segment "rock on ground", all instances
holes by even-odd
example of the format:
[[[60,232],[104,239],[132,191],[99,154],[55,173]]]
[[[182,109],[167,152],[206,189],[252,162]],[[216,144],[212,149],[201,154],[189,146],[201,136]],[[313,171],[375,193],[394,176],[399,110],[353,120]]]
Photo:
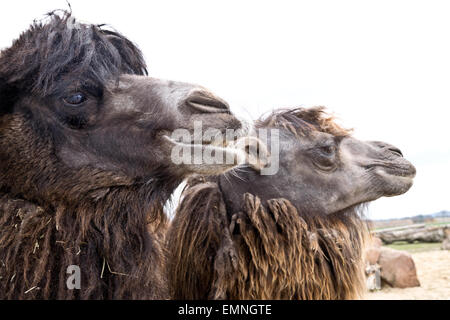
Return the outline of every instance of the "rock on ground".
[[[393,287],[403,288],[419,286],[421,285],[418,279],[414,261],[411,255],[407,252],[384,247],[380,247],[380,255],[378,260],[381,270],[381,279]]]
[[[369,241],[366,247],[365,252],[365,259],[366,265],[373,265],[377,264],[379,257],[380,253],[380,249],[382,245],[382,240],[377,237],[373,236]]]
[[[372,300],[394,300],[398,299],[407,300],[424,299],[435,300],[439,299],[446,300],[450,300],[450,251],[446,250],[434,250],[430,251],[411,253],[416,265],[418,277],[419,277],[421,285],[420,287],[405,288],[394,288],[387,286],[383,286],[382,290],[374,292],[368,292],[363,299]]]

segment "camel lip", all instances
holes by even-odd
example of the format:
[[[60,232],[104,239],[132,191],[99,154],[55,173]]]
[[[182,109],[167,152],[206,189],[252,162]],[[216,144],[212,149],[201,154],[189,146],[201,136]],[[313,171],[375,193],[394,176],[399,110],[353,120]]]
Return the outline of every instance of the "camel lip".
[[[413,179],[416,175],[416,170],[414,166],[410,164],[406,166],[404,164],[403,166],[397,165],[375,164],[370,164],[363,167],[367,170],[375,170],[379,173],[381,173],[401,178]]]
[[[230,142],[226,140],[214,139],[192,139],[189,141],[182,141],[182,139],[174,139],[168,135],[162,135],[163,138],[171,142],[171,143],[188,147],[208,146],[213,147],[219,147],[226,148],[229,146]]]
[[[210,144],[195,144],[179,142],[164,134],[162,138],[166,140],[172,147],[179,149],[173,154],[173,148],[170,156],[173,163],[177,165],[183,165],[194,173],[205,175],[216,175],[221,174],[238,166],[247,163],[249,155],[243,150],[238,148],[232,144],[225,146],[217,146]],[[180,150],[183,150],[183,156],[180,155]]]
[[[259,139],[249,136],[239,138],[236,142],[232,141],[226,141],[221,144],[216,145],[212,143],[205,144],[203,143],[190,143],[180,142],[164,134],[162,138],[168,141],[172,146],[180,148],[185,148],[189,150],[199,150],[203,150],[200,152],[220,152],[226,157],[222,158],[225,163],[219,163],[230,168],[246,165],[257,171],[260,171],[270,164],[270,156],[264,154],[260,160],[252,151],[249,146],[250,143],[259,144],[259,149],[264,150],[265,146]],[[233,162],[228,162],[230,157]]]
[[[196,140],[192,139],[192,140],[187,142],[174,139],[171,137],[167,135],[162,135],[162,137],[172,143],[180,146],[191,147],[196,147],[203,146],[212,147],[227,148],[229,144],[229,142],[225,140],[224,141],[214,140],[215,139],[207,140],[208,139],[202,140]]]
[[[249,137],[249,128],[241,128],[237,130],[234,136],[229,139],[225,130],[217,130],[216,135],[206,137],[208,138],[203,137],[203,131],[201,137],[199,138],[196,137],[196,133],[190,129],[180,128],[188,131],[190,136],[175,138],[173,137],[174,131],[165,130],[160,133],[159,136],[171,142],[176,143],[179,145],[192,146],[210,146],[228,148],[226,147],[233,146],[239,140],[245,137]]]

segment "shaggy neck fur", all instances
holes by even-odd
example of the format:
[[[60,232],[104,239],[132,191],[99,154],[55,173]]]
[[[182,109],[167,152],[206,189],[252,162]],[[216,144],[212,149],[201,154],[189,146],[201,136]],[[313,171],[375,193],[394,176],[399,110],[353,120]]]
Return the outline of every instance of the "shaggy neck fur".
[[[28,201],[5,194],[0,194],[0,260],[0,299],[19,299],[163,299],[168,297],[162,270],[164,262],[159,228],[155,227],[162,223],[161,219],[150,224],[148,210],[160,210],[144,208],[141,204],[142,200],[141,191],[131,188],[110,189],[101,199],[81,201],[76,205],[59,203],[52,206],[40,206]],[[66,285],[68,277],[67,268],[72,265],[79,266],[81,271],[81,290],[69,290]],[[149,232],[149,226],[154,229]]]
[[[41,140],[26,123],[26,119],[17,116],[5,117],[0,126],[7,124],[15,130],[4,129],[0,138],[0,150],[5,151],[0,153],[0,299],[70,299],[74,298],[87,299],[168,299],[167,287],[163,272],[164,260],[162,235],[166,226],[166,220],[162,207],[177,182],[157,179],[149,180],[147,184],[138,184],[125,176],[92,168],[75,170],[64,167],[54,155],[48,141]],[[69,290],[65,284],[68,278],[67,269],[70,265],[79,265],[81,273],[81,290]]]
[[[363,287],[363,267],[361,257],[366,228],[358,216],[355,208],[325,218],[315,217],[311,218],[305,213],[299,212],[286,199],[272,199],[265,206],[256,195],[244,194],[242,211],[231,215],[226,212],[223,195],[218,184],[214,182],[196,182],[189,186],[185,193],[185,198],[168,233],[169,254],[168,265],[168,275],[171,295],[176,299],[349,299],[358,298]]]

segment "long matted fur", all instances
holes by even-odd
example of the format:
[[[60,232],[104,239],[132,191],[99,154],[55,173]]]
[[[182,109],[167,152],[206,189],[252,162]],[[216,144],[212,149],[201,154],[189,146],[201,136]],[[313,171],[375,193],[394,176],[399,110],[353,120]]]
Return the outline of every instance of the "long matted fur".
[[[167,237],[169,246],[168,273],[171,295],[176,299],[349,299],[358,298],[364,283],[363,267],[361,258],[366,227],[359,217],[356,208],[325,218],[309,217],[299,212],[286,199],[274,199],[269,201],[267,210],[258,198],[248,193],[244,195],[242,212],[238,212],[229,219],[226,212],[220,189],[216,183],[209,181],[197,182],[188,187],[183,201]]]

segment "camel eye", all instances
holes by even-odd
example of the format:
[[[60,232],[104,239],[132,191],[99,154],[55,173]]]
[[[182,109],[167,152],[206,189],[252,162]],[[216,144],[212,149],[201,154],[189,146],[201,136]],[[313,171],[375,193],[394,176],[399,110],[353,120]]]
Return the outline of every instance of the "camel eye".
[[[65,103],[72,106],[76,106],[82,104],[85,100],[86,102],[87,98],[84,94],[80,93],[76,93],[68,96],[63,99]]]
[[[324,155],[328,155],[329,156],[333,155],[335,151],[335,147],[333,146],[324,146],[320,147],[321,154],[322,152]]]
[[[336,146],[332,145],[323,145],[315,148],[313,153],[312,156],[313,162],[315,166],[324,171],[330,171],[336,168],[337,163],[336,162]]]

